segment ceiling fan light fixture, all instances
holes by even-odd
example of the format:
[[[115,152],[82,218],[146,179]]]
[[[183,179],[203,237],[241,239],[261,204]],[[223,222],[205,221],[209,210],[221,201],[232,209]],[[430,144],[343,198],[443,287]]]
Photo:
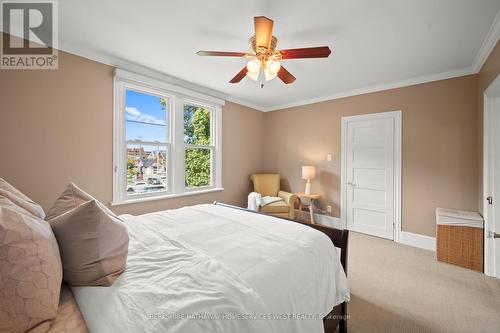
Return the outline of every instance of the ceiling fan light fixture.
[[[269,73],[273,75],[277,75],[281,67],[281,63],[278,61],[271,59],[269,59],[266,63],[266,68],[269,72]]]
[[[270,59],[266,61],[264,72],[266,81],[269,81],[275,78],[280,70],[281,66],[280,62],[275,60]]]
[[[268,72],[270,71],[265,70],[264,73],[266,82],[267,81],[269,81],[274,79],[277,75],[278,74],[272,74]]]
[[[254,29],[255,33],[250,39],[250,44],[251,52],[201,51],[196,52],[200,56],[215,56],[238,57],[243,57],[248,60],[246,66],[237,73],[229,82],[233,84],[240,82],[246,76],[256,81],[260,81],[260,87],[264,86],[263,82],[271,80],[277,77],[286,84],[291,84],[297,79],[281,65],[279,61],[290,59],[319,58],[327,58],[332,53],[328,46],[311,47],[279,50],[276,50],[278,39],[272,35],[274,21],[264,16],[256,16],[254,19]]]
[[[252,59],[247,62],[247,69],[249,73],[256,74],[258,75],[260,71],[261,67],[261,62],[257,59]]]
[[[253,73],[249,71],[246,74],[248,77],[255,81],[258,81],[260,72],[254,73]]]

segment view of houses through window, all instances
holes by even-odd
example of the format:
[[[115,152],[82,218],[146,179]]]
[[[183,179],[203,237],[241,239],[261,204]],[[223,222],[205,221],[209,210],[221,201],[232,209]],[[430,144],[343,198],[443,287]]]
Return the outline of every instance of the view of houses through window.
[[[172,129],[169,123],[168,110],[169,99],[133,90],[127,89],[125,95],[125,131],[127,147],[126,175],[127,179],[127,195],[132,195],[169,190],[169,172],[171,158],[169,133]],[[183,109],[184,135],[184,171],[186,188],[194,188],[212,185],[212,164],[215,146],[211,138],[211,109],[200,106],[186,104]]]
[[[157,146],[127,145],[127,193],[130,194],[166,190],[167,188],[167,152],[165,147]]]
[[[168,153],[169,139],[169,132],[167,100],[164,98],[131,90],[126,90],[126,104],[125,111],[127,151],[127,171],[126,175],[127,179],[127,194],[130,195],[152,192],[164,191],[168,190],[168,176],[167,172],[170,158]]]

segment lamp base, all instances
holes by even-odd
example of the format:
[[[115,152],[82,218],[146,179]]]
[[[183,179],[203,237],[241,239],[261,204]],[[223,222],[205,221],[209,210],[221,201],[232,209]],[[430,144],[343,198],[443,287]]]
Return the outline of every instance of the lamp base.
[[[310,180],[307,180],[305,188],[305,192],[303,192],[307,195],[310,195],[311,193],[311,184]]]

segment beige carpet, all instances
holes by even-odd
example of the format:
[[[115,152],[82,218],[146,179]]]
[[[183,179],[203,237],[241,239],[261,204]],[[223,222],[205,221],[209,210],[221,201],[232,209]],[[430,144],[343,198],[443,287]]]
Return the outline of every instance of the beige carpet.
[[[500,280],[487,277],[480,273],[436,261],[433,252],[402,245],[378,238],[350,232],[348,277],[351,291],[351,301],[348,307],[349,316],[348,333],[371,332],[500,332]]]

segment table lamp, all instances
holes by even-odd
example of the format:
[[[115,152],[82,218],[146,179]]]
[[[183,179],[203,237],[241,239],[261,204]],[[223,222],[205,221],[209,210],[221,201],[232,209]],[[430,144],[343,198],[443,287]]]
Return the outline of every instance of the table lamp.
[[[306,181],[305,194],[309,195],[310,193],[311,195],[311,179],[315,179],[314,178],[316,174],[316,170],[314,166],[302,166],[302,179],[305,179]]]

